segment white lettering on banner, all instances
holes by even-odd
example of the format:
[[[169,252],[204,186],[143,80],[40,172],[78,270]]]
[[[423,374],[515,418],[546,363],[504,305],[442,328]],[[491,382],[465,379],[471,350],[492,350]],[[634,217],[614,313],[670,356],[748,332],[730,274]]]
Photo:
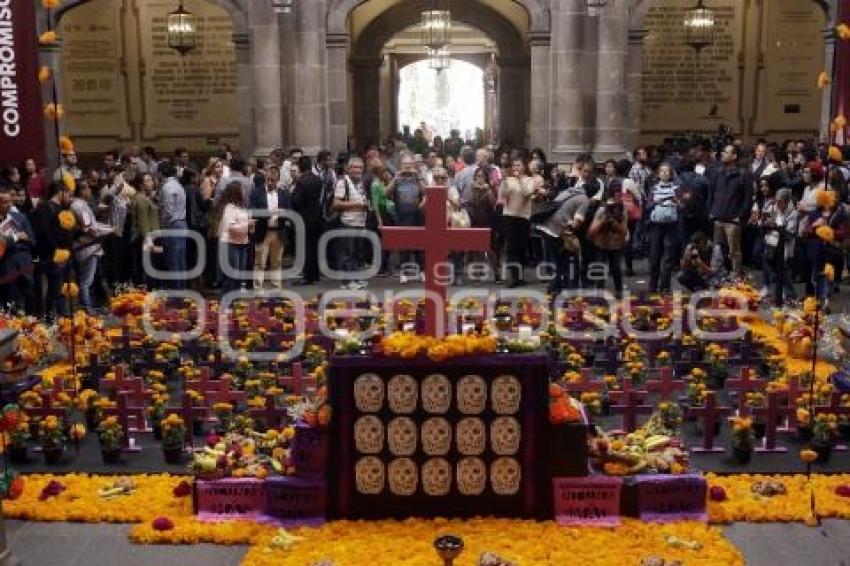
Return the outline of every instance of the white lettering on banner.
[[[15,37],[12,23],[13,13],[9,0],[0,0],[0,118],[2,122],[2,129],[5,136],[12,138],[18,137],[21,131],[19,101],[19,91],[16,76],[17,67],[16,62],[16,54],[14,42]]]

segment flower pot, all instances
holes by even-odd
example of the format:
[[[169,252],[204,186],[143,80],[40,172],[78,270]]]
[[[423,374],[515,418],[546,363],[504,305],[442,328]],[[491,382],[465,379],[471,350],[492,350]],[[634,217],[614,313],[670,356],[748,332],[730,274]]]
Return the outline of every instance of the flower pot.
[[[838,424],[838,432],[842,440],[846,442],[850,442],[850,423],[846,422]]]
[[[812,430],[811,426],[797,426],[796,438],[798,441],[803,443],[808,442],[812,439]]]
[[[832,443],[828,442],[812,441],[810,445],[811,449],[815,451],[819,455],[815,461],[819,463],[824,463],[828,462],[831,456],[832,448]]]
[[[611,404],[610,399],[606,398],[602,400],[601,411],[602,416],[607,417],[611,415]]]
[[[98,425],[97,412],[96,408],[88,408],[85,412],[85,418],[88,431],[89,430],[96,430]]]
[[[10,445],[8,449],[8,455],[11,462],[17,464],[22,464],[28,462],[28,449],[26,445],[18,446],[14,445]]]
[[[57,465],[62,458],[64,451],[64,447],[53,447],[47,448],[46,446],[43,450],[45,461],[47,465]]]
[[[753,423],[753,430],[755,438],[760,439],[764,438],[766,431],[766,422],[759,422],[757,421]]]
[[[163,446],[163,453],[166,463],[171,464],[180,464],[183,456],[183,446]]]
[[[107,450],[102,448],[101,452],[104,464],[115,464],[120,461],[121,453],[121,449],[115,449]]]
[[[738,464],[746,464],[750,462],[752,454],[752,447],[748,448],[733,446],[732,451],[733,460]]]
[[[152,430],[153,436],[156,440],[161,441],[162,439],[162,427],[160,421],[155,421],[152,425]]]
[[[193,436],[204,436],[204,425],[203,421],[199,420],[194,420],[192,424],[192,432]]]

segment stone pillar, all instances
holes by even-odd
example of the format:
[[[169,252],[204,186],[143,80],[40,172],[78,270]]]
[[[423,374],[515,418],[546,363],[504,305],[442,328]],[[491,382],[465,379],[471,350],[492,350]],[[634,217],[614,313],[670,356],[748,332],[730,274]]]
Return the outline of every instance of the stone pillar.
[[[329,131],[328,143],[330,151],[337,152],[346,149],[348,132],[348,120],[349,106],[348,85],[349,79],[347,63],[349,38],[346,33],[326,36],[327,58],[327,83]]]
[[[500,124],[499,141],[509,141],[513,145],[521,145],[525,143],[526,115],[524,110],[527,106],[525,102],[528,82],[528,59],[515,59],[497,58],[496,62],[499,70],[498,89]]]
[[[281,86],[280,31],[277,18],[265,17],[251,25],[251,42],[253,59],[251,68],[253,89],[253,134],[251,138],[253,142],[253,154],[266,156],[274,149],[283,145],[282,125],[283,121],[282,111]],[[240,110],[245,111],[241,99],[239,98]]]
[[[551,49],[549,33],[537,35],[532,34],[530,38],[530,64],[531,68],[530,87],[529,147],[542,147],[547,153],[552,151],[552,143],[550,125],[550,108],[552,91],[551,86]]]
[[[628,30],[628,50],[626,59],[625,80],[626,112],[625,146],[630,152],[640,144],[642,113],[643,46],[646,35],[646,30]]]
[[[236,60],[237,87],[236,98],[239,109],[238,116],[239,146],[239,153],[244,156],[254,155],[256,146],[255,133],[255,125],[256,121],[254,101],[254,70],[252,64],[251,43],[249,33],[234,33],[233,38]]]
[[[596,95],[596,109],[595,140],[593,154],[599,161],[611,158],[619,159],[625,156],[624,140],[625,136],[626,110],[627,97],[625,92],[626,32],[624,12],[619,5],[614,5],[602,11],[597,17],[598,27],[598,57]]]
[[[66,107],[62,95],[62,75],[61,56],[62,44],[61,40],[57,40],[53,45],[39,45],[39,52],[40,64],[49,68],[53,74],[52,80],[42,84],[41,89],[42,101],[45,105],[54,101],[54,87],[56,100],[60,104]],[[48,178],[52,179],[53,172],[59,167],[60,163],[56,124],[53,120],[44,119],[45,133],[45,153]],[[58,123],[58,132],[61,136],[64,132],[63,123],[61,119]]]
[[[588,49],[588,38],[596,36],[592,18],[588,17],[585,0],[560,0],[552,3],[551,84],[550,118],[552,142],[552,161],[558,162],[573,160],[577,154],[592,150],[596,117],[595,113],[596,53],[595,45]]]
[[[833,26],[823,30],[825,53],[825,60],[824,69],[828,76],[833,78],[832,82],[822,90],[822,110],[820,124],[820,138],[822,142],[832,141],[834,138],[830,130],[836,105],[833,94],[838,78],[834,72],[834,68],[836,60],[835,54],[837,35]]]
[[[372,143],[378,143],[380,139],[380,115],[379,111],[380,75],[382,64],[382,57],[375,58],[352,58],[350,62],[353,78],[353,91],[354,101],[353,110],[355,143],[358,149]]]
[[[287,88],[292,89],[290,115],[291,135],[290,142],[299,146],[309,155],[315,155],[326,146],[328,135],[328,106],[325,50],[326,42],[325,26],[326,4],[324,0],[312,0],[308,2],[298,2],[295,9],[296,34],[294,38],[296,46],[294,57],[290,54],[293,72],[292,83]]]

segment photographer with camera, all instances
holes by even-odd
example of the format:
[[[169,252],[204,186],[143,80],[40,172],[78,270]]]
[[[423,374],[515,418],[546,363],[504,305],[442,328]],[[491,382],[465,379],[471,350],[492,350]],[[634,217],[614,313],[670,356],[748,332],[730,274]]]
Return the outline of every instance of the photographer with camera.
[[[408,154],[402,157],[401,164],[401,169],[392,180],[386,190],[386,197],[395,204],[395,213],[394,222],[396,226],[410,227],[422,225],[422,209],[424,202],[426,185],[424,180],[417,170],[414,158]],[[422,253],[413,251],[407,252],[400,252],[399,265],[403,267],[406,262],[418,265],[420,274],[423,268]],[[407,282],[407,274],[401,273],[401,283]]]
[[[683,254],[680,265],[682,271],[678,278],[679,284],[690,292],[696,292],[710,289],[709,279],[716,274],[710,266],[712,259],[713,247],[711,242],[703,232],[695,232],[692,237]]]
[[[615,297],[621,299],[623,290],[622,261],[622,253],[628,242],[628,219],[623,203],[610,198],[604,205],[598,209],[588,230],[588,238],[596,249],[596,258],[598,262],[607,264],[609,272],[613,280]],[[604,288],[605,284],[604,280],[596,280],[597,288]]]

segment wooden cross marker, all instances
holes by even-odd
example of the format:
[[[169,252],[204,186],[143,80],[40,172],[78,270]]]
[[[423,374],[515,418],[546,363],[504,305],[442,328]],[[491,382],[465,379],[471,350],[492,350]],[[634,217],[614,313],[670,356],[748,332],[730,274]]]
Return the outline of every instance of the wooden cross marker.
[[[29,408],[24,408],[21,410],[31,418],[35,418],[43,420],[48,416],[53,415],[64,419],[66,415],[66,409],[63,407],[53,406],[54,398],[49,392],[41,392],[41,404],[39,407]]]
[[[787,447],[776,447],[776,435],[781,417],[790,409],[781,407],[780,408],[779,395],[776,391],[767,392],[766,399],[766,406],[753,409],[753,414],[757,417],[764,417],[765,423],[765,435],[762,447],[757,447],[756,451],[761,452],[776,453],[787,452]]]
[[[139,432],[138,427],[134,428],[130,427],[130,416],[135,417],[137,423],[144,423],[144,407],[138,407],[130,408],[128,405],[129,392],[125,391],[119,391],[116,396],[116,407],[102,409],[103,417],[116,416],[124,431],[122,442],[122,452],[141,452],[141,447],[136,444],[132,433]]]
[[[205,406],[195,406],[190,395],[184,392],[181,401],[181,406],[177,408],[167,408],[164,415],[176,414],[183,419],[185,426],[185,437],[184,441],[187,446],[191,447],[193,443],[193,425],[196,420],[205,421],[209,419],[209,409]]]
[[[843,393],[839,391],[833,391],[830,397],[830,403],[827,405],[816,405],[813,412],[817,415],[822,413],[833,414],[840,416],[845,415],[850,416],[850,406],[843,406],[841,401]],[[841,444],[837,444],[834,449],[842,452],[847,450],[847,446]]]
[[[244,403],[246,399],[245,392],[232,389],[232,382],[230,376],[224,375],[221,379],[209,381],[209,388],[202,392],[205,400],[210,407],[216,403],[230,403],[234,405],[240,403]]]
[[[278,386],[288,390],[288,392],[294,395],[310,395],[315,393],[317,389],[317,383],[315,377],[310,375],[303,376],[303,367],[301,362],[294,362],[291,366],[291,376],[281,376],[277,378]]]
[[[738,398],[738,413],[744,417],[749,414],[749,408],[746,404],[746,397],[749,392],[760,392],[764,390],[765,384],[765,380],[753,377],[753,370],[749,367],[742,367],[740,378],[727,379],[726,386],[730,389],[737,392]]]
[[[76,389],[66,387],[65,384],[64,378],[60,376],[56,376],[53,380],[52,388],[50,391],[50,396],[53,401],[56,400],[60,392],[63,392],[67,394],[71,397],[75,397],[77,393]]]
[[[703,443],[701,447],[691,448],[695,452],[725,452],[724,448],[714,446],[715,426],[723,417],[731,412],[731,408],[717,406],[716,392],[710,391],[706,395],[705,405],[701,407],[691,407],[689,410],[689,415],[699,418],[701,417],[703,422]]]
[[[261,408],[252,408],[248,410],[252,418],[260,418],[265,424],[267,429],[272,429],[277,428],[282,418],[287,412],[287,408],[277,408],[274,395],[268,394],[265,398],[265,405]]]
[[[648,380],[646,384],[648,392],[657,392],[660,400],[665,401],[671,398],[671,395],[677,391],[683,391],[687,388],[687,384],[682,380],[677,380],[673,378],[673,369],[670,367],[662,367],[660,370],[660,378],[657,380]]]
[[[798,376],[794,375],[787,378],[787,388],[781,393],[785,400],[788,409],[785,413],[787,420],[786,425],[778,428],[779,432],[791,433],[795,433],[798,425],[796,416],[797,400],[800,395],[801,390]]]
[[[588,368],[582,368],[580,372],[581,379],[577,382],[564,381],[563,387],[569,392],[581,394],[587,392],[600,392],[606,387],[603,381],[594,379],[592,373],[592,369]]]
[[[651,414],[653,410],[653,406],[644,404],[640,404],[644,392],[637,391],[630,388],[620,392],[620,403],[611,407],[612,411],[622,414],[623,418],[622,422],[623,432],[630,433],[637,429],[637,418],[639,414]]]
[[[426,300],[425,333],[430,336],[443,337],[436,334],[440,325],[445,332],[446,283],[437,280],[439,266],[447,263],[452,252],[488,251],[490,247],[490,229],[474,229],[448,228],[447,223],[447,187],[427,187],[426,192],[425,217],[425,226],[417,227],[385,227],[382,232],[382,246],[384,250],[395,250],[424,251],[425,259],[425,289],[441,299],[441,304],[435,304],[433,300]],[[438,325],[439,318],[443,318],[443,324]]]

